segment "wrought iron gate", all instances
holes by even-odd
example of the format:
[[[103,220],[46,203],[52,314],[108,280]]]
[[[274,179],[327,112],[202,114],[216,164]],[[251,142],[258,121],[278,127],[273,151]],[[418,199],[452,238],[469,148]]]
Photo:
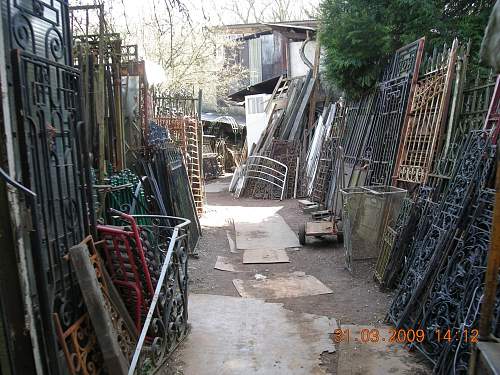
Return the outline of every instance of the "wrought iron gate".
[[[435,54],[423,62],[423,73],[419,79],[411,104],[406,113],[405,126],[405,134],[403,134],[395,173],[401,181],[420,183],[426,182],[428,177],[436,149],[445,123],[454,72],[458,49],[458,41],[455,40],[450,50],[445,47],[441,54]]]
[[[53,322],[56,315],[64,331],[77,321],[85,311],[77,282],[65,257],[70,247],[80,242],[88,229],[86,195],[82,188],[85,184],[81,166],[81,155],[85,154],[80,148],[79,133],[84,130],[81,120],[81,107],[79,89],[79,72],[71,66],[71,41],[68,30],[66,0],[10,0],[2,2],[3,32],[10,55],[6,52],[6,61],[11,73],[11,97],[15,97],[16,129],[14,136],[16,151],[19,157],[18,169],[22,178],[22,183],[36,193],[36,198],[26,203],[31,213],[31,222],[26,225],[31,241],[29,280],[36,292],[32,297],[36,328],[45,374],[62,373],[62,354],[56,339],[56,332]]]
[[[423,53],[424,39],[420,39],[396,51],[385,71],[378,91],[374,122],[370,129],[363,154],[370,163],[367,185],[389,185],[394,167],[394,160],[396,155],[408,100],[412,100],[414,85],[417,79]]]

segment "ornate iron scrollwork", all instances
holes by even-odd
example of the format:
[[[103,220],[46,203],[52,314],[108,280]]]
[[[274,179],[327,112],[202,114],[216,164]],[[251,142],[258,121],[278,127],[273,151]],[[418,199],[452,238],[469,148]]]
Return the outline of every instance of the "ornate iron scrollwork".
[[[430,292],[423,304],[423,308],[415,326],[416,329],[424,329],[426,333],[426,340],[416,346],[435,366],[436,372],[444,374],[453,373],[465,373],[467,369],[468,358],[470,353],[470,341],[463,337],[465,329],[470,333],[472,329],[477,327],[479,307],[484,287],[484,276],[492,225],[492,216],[494,197],[494,190],[488,189],[481,191],[475,205],[475,209],[468,227],[460,237],[453,240],[453,249],[436,274],[438,275],[431,287]],[[443,332],[450,330],[451,334],[451,340],[436,340],[436,330]]]
[[[32,297],[37,326],[43,369],[47,373],[59,373],[64,364],[60,362],[59,348],[56,338],[56,324],[53,319],[53,313],[58,315],[57,325],[64,333],[80,322],[85,313],[80,291],[69,264],[64,258],[70,247],[80,242],[84,237],[88,223],[84,190],[85,183],[81,172],[79,134],[81,119],[79,87],[79,72],[71,67],[71,53],[68,23],[67,2],[63,0],[39,1],[8,0],[2,4],[3,32],[7,37],[6,54],[9,74],[11,97],[15,98],[15,111],[17,115],[13,133],[15,151],[20,158],[18,175],[22,176],[22,183],[36,194],[36,199],[27,203],[32,215],[30,226],[31,249],[29,253],[32,259],[33,269],[28,270],[34,293]]]
[[[471,132],[465,141],[462,149],[460,161],[458,162],[448,191],[444,198],[433,214],[432,221],[427,223],[428,229],[422,232],[424,236],[415,238],[411,248],[412,259],[391,306],[388,315],[396,326],[406,326],[411,325],[413,320],[411,316],[419,313],[419,309],[415,309],[415,305],[421,295],[424,286],[431,282],[435,274],[433,270],[440,262],[449,247],[449,242],[453,238],[456,228],[459,228],[464,219],[465,209],[484,172],[488,165],[486,157],[490,142],[489,133],[481,131]]]
[[[137,345],[131,367],[139,374],[146,373],[161,366],[166,358],[179,344],[186,335],[188,331],[188,263],[189,243],[188,220],[164,216],[137,215],[135,219],[143,221],[141,228],[149,242],[150,249],[160,260],[160,267],[155,285],[155,293],[148,308],[148,314],[142,326],[141,336]]]

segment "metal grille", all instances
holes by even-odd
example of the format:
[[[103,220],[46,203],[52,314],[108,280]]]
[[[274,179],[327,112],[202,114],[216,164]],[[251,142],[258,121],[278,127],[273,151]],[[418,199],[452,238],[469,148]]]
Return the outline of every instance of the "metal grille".
[[[26,53],[19,53],[15,64],[18,92],[16,98],[19,117],[21,155],[23,163],[23,180],[37,195],[36,204],[32,207],[33,221],[36,231],[33,240],[35,267],[40,270],[41,275],[37,283],[41,291],[46,288],[45,292],[40,292],[41,305],[47,304],[48,311],[43,311],[44,315],[57,311],[64,330],[83,312],[79,289],[71,271],[69,263],[63,258],[71,246],[79,243],[84,236],[84,197],[80,188],[83,184],[81,180],[79,157],[81,153],[77,139],[79,120],[78,72],[70,68]]]
[[[380,85],[375,108],[376,117],[367,137],[367,142],[363,155],[370,161],[368,181],[368,185],[386,185],[390,184],[402,128],[404,120],[404,114],[407,107],[408,99],[412,99],[413,91],[420,67],[425,39],[421,39],[398,50],[384,71],[382,82]]]
[[[36,193],[36,198],[28,203],[32,218],[26,229],[30,232],[32,269],[28,270],[36,295],[31,296],[37,325],[31,329],[36,330],[45,367],[43,373],[58,373],[65,367],[59,354],[53,315],[57,314],[61,330],[66,331],[85,314],[79,288],[68,261],[64,258],[70,247],[81,241],[89,227],[86,210],[86,195],[82,189],[85,184],[80,157],[84,154],[79,143],[80,135],[85,129],[81,121],[79,82],[79,72],[71,67],[71,52],[67,16],[67,4],[64,0],[32,1],[2,1],[3,32],[9,42],[8,49],[12,50],[11,61],[7,61],[12,77],[11,93],[15,100],[15,111],[17,118],[15,138],[23,184]]]
[[[456,237],[453,241],[453,250],[447,261],[442,264],[437,272],[439,276],[430,288],[430,293],[425,302],[426,307],[419,318],[415,328],[426,330],[426,340],[415,345],[436,367],[436,373],[443,374],[466,372],[467,368],[468,356],[470,352],[470,343],[462,340],[463,329],[462,324],[470,331],[474,327],[469,324],[475,320],[478,312],[480,297],[483,293],[485,268],[491,233],[494,196],[494,190],[487,189],[480,192],[470,224],[462,237]],[[453,340],[438,341],[435,336],[437,330],[445,331],[451,329]]]
[[[465,209],[478,182],[483,181],[483,176],[488,167],[484,156],[488,149],[490,142],[487,132],[475,131],[466,139],[460,154],[461,158],[457,165],[450,187],[445,197],[437,208],[423,235],[418,235],[412,244],[411,257],[408,268],[390,308],[389,315],[393,323],[398,327],[411,325],[419,311],[415,306],[427,285],[437,275],[434,271],[453,238],[456,229],[464,218]]]
[[[363,154],[370,162],[370,174],[368,178],[368,185],[380,185],[389,184],[392,174],[394,159],[399,142],[401,126],[402,126],[408,97],[409,83],[408,77],[404,77],[385,82],[381,85],[375,110],[377,114],[376,120],[370,135],[367,138],[367,145]]]
[[[386,272],[389,262],[397,256],[394,253],[396,249],[396,242],[400,235],[403,228],[407,225],[410,218],[411,211],[413,204],[412,198],[405,197],[402,202],[400,211],[395,221],[393,222],[388,222],[383,234],[380,254],[376,265],[374,274],[379,283],[383,285],[386,278]]]
[[[314,185],[312,195],[312,200],[317,203],[324,204],[325,200],[325,195],[327,192],[328,187],[328,183],[331,179],[332,169],[332,164],[334,152],[336,148],[336,142],[339,138],[327,137],[324,141],[322,147],[320,157],[318,164],[318,170],[314,181]]]
[[[412,102],[406,115],[405,133],[401,147],[399,163],[397,167],[397,175],[399,180],[417,183],[425,183],[431,168],[434,155],[446,118],[458,47],[458,42],[456,39],[449,51],[446,47],[441,54],[435,54],[424,61],[424,73],[417,82]]]
[[[376,100],[376,92],[373,92],[356,102],[348,103],[345,115],[345,119],[346,123],[344,136],[341,143],[344,150],[344,155],[343,159],[344,165],[344,181],[343,186],[361,186],[365,185],[367,170],[367,166],[366,157],[362,155],[366,138],[366,134],[369,133],[373,118],[373,110]]]
[[[460,72],[467,67],[466,63],[457,64],[458,75],[456,91],[453,96],[453,100],[457,102],[457,106],[460,112],[457,117],[451,110],[450,118],[443,147],[435,161],[432,172],[429,176],[433,179],[428,182],[437,187],[438,180],[448,180],[451,176],[455,163],[458,158],[458,154],[460,143],[467,135],[469,131],[480,129],[484,126],[486,118],[494,90],[496,77],[489,73],[478,71],[476,75],[468,79],[465,85],[460,84],[461,76],[465,76],[465,72]],[[438,190],[444,190],[445,184]]]
[[[189,241],[190,245],[190,251],[194,251],[199,238],[201,234],[201,227],[197,215],[193,196],[190,186],[186,167],[183,161],[183,157],[179,148],[171,142],[164,142],[161,147],[157,147],[146,150],[139,157],[144,174],[147,178],[144,184],[144,188],[147,194],[155,198],[150,201],[154,207],[151,211],[160,213],[165,216],[170,215],[185,218],[191,221]]]

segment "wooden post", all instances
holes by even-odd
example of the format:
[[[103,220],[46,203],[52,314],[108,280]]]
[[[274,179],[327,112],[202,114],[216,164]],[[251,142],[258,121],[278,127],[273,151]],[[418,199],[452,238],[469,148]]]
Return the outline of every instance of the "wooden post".
[[[104,8],[101,4],[99,11],[99,46],[98,69],[97,81],[95,85],[96,89],[96,111],[98,127],[99,147],[98,163],[99,169],[99,181],[103,182],[105,177],[106,171],[105,148],[105,138],[106,130],[104,117],[105,119],[105,76],[104,72],[105,68],[104,45]]]
[[[90,255],[87,246],[82,243],[71,248],[69,252],[71,261],[82,292],[83,297],[102,352],[105,364],[109,374],[114,375],[124,375],[128,373],[128,364],[121,350],[116,332],[114,330],[111,316],[105,305],[105,300],[103,295],[93,266],[90,260]]]
[[[204,182],[203,159],[203,133],[204,135],[202,120],[202,91],[201,88],[198,92],[198,101],[197,105],[198,117],[197,122],[198,120],[198,159],[199,163],[200,183],[202,190],[202,195],[204,195],[204,186],[205,180]]]
[[[495,306],[497,285],[497,277],[500,267],[500,143],[496,144],[496,167],[495,190],[495,203],[493,213],[493,223],[490,244],[490,249],[488,254],[487,267],[485,279],[485,289],[481,311],[480,328],[480,336],[481,340],[488,340],[490,336],[493,312]]]
[[[125,167],[125,138],[124,129],[122,108],[121,97],[121,83],[120,60],[114,64],[115,69],[113,74],[114,88],[115,111],[116,129],[116,145],[117,149],[116,153],[117,157],[117,169],[122,171]]]

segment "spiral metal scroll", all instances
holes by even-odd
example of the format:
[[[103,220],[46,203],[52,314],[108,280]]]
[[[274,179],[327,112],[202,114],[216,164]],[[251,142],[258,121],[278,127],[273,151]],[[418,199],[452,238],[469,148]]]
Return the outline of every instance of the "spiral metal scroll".
[[[427,227],[421,238],[417,237],[412,244],[410,252],[412,256],[407,272],[391,305],[389,312],[389,317],[396,326],[407,326],[411,324],[414,318],[415,312],[420,310],[414,308],[425,286],[435,274],[433,270],[440,262],[441,258],[446,252],[456,230],[466,217],[465,208],[470,201],[477,186],[488,166],[486,155],[489,148],[489,134],[481,131],[475,131],[470,133],[469,137],[465,140],[461,158],[457,164],[450,187],[441,204],[437,206],[432,216],[432,221],[427,215]]]
[[[145,374],[161,366],[186,335],[188,331],[188,265],[189,243],[189,221],[184,219],[166,216],[136,215],[135,219],[143,223],[140,228],[144,246],[148,259],[148,263],[153,264],[151,274],[155,287],[155,294],[142,327],[141,337],[137,345],[129,374]]]

